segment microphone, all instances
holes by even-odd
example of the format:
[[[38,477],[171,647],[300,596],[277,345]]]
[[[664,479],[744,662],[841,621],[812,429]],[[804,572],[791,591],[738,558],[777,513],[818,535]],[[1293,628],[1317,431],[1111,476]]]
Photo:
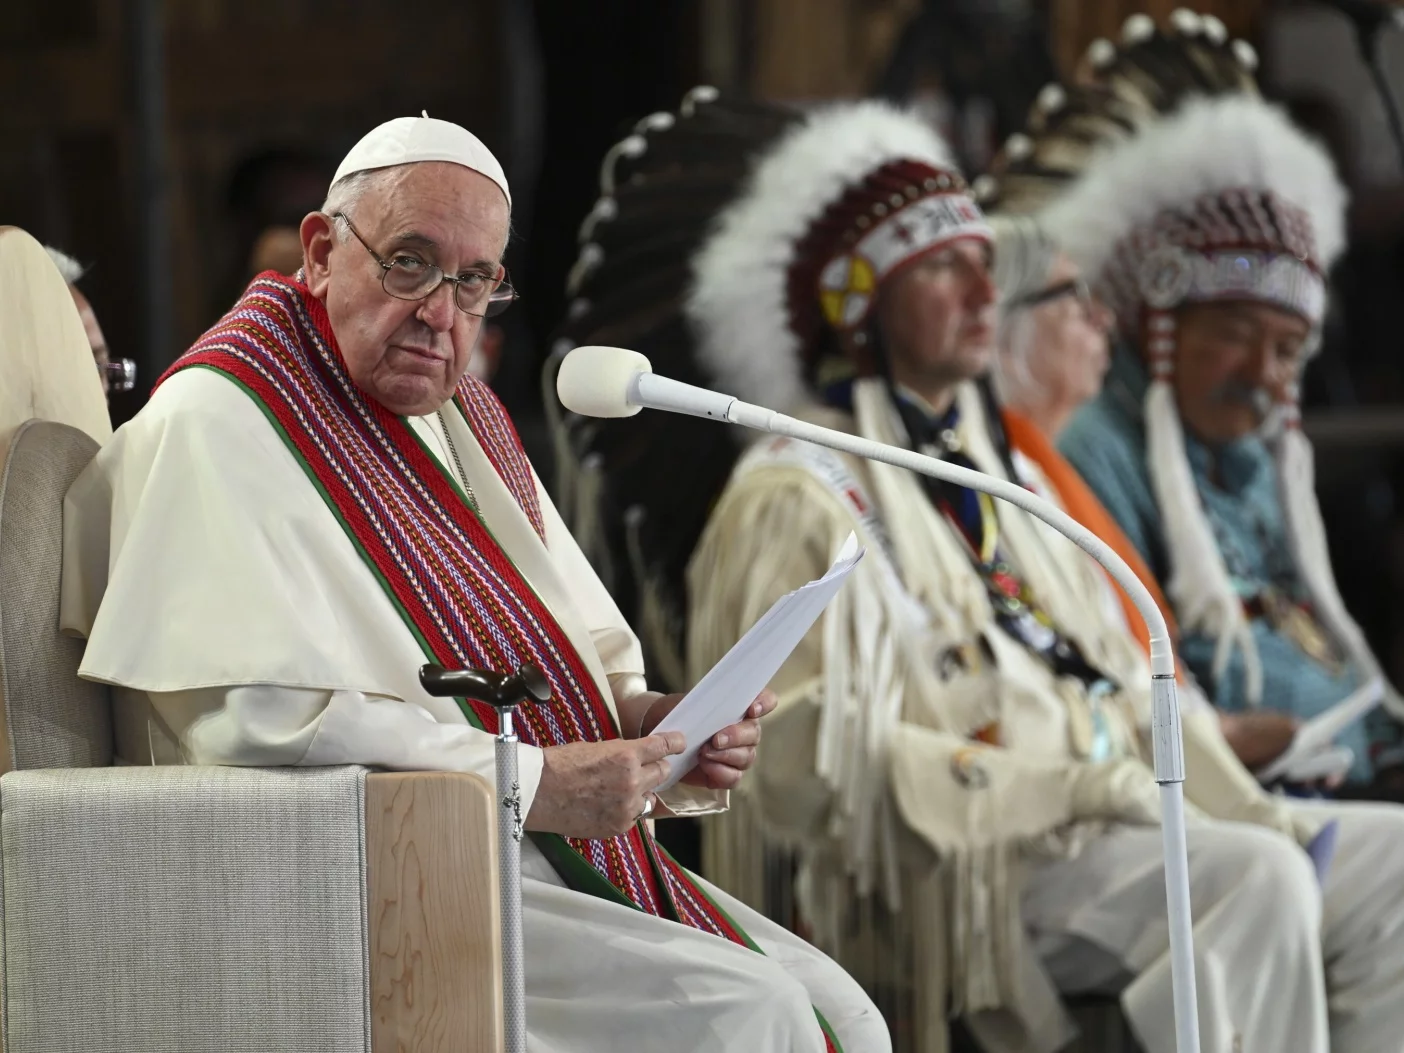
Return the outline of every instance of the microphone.
[[[1180,1053],[1198,1053],[1199,1046],[1183,799],[1184,759],[1173,650],[1164,616],[1140,580],[1112,549],[1065,512],[1016,483],[907,450],[813,424],[719,393],[655,375],[646,356],[631,350],[605,346],[576,347],[563,358],[557,377],[557,395],[568,410],[587,417],[628,418],[644,407],[714,419],[815,444],[906,469],[992,495],[1026,510],[1075,543],[1100,563],[1127,593],[1149,629],[1152,703],[1152,736],[1155,778],[1160,786],[1177,1044]]]
[[[557,393],[567,409],[584,416],[613,418],[633,416],[644,406],[691,415],[729,421],[728,413],[738,400],[724,395],[655,375],[646,356],[623,348],[596,346],[577,348],[569,353],[562,362],[557,375]]]

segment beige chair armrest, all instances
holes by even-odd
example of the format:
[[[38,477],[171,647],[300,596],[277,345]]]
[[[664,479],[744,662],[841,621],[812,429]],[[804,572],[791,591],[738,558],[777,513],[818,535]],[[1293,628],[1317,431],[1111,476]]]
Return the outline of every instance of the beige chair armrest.
[[[128,1053],[186,1053],[294,1049],[307,1053],[496,1051],[502,1043],[495,826],[492,793],[478,777],[451,773],[370,774],[361,769],[126,768],[23,770],[0,777],[0,920],[3,924],[0,1027],[6,1053]]]
[[[371,1046],[374,1053],[427,1050],[499,1051],[504,1043],[496,826],[493,790],[480,777],[457,773],[373,773],[366,777],[366,879],[370,953]]]

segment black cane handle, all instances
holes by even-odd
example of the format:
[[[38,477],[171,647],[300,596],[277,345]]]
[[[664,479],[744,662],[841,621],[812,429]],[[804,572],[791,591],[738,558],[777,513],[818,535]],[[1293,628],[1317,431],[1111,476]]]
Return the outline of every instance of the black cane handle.
[[[498,709],[509,709],[524,701],[547,702],[551,697],[551,688],[543,673],[534,664],[526,663],[511,674],[501,674],[489,670],[467,669],[450,670],[435,664],[428,664],[419,669],[420,684],[429,695],[437,697],[463,697],[488,704]]]

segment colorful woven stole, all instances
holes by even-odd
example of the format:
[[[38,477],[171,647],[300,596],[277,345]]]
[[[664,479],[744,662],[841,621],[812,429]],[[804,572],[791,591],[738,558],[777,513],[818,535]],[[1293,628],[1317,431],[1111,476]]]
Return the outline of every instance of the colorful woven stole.
[[[256,401],[298,459],[432,661],[446,666],[511,671],[528,661],[541,668],[553,689],[550,703],[520,708],[517,723],[521,741],[540,747],[619,738],[613,715],[569,638],[408,423],[359,391],[352,381],[337,348],[323,306],[301,282],[269,272],[259,276],[236,305],[158,380],[190,367],[209,367],[232,378]],[[626,834],[601,840],[533,834],[533,840],[572,887],[760,950],[655,841],[646,823],[639,822]],[[452,401],[543,541],[544,531],[533,473],[509,418],[486,384],[465,375]],[[473,725],[496,734],[497,714],[490,706],[459,699],[460,708]],[[839,1047],[820,1015],[831,1051]]]

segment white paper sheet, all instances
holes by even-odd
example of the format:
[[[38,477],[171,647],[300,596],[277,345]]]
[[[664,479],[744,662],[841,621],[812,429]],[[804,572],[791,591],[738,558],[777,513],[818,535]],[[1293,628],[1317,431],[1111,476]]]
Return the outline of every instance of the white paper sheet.
[[[865,553],[851,532],[833,564],[823,576],[780,598],[656,727],[653,732],[682,731],[688,746],[682,754],[667,758],[672,770],[668,778],[655,792],[666,791],[697,764],[698,751],[721,729],[741,720],[752,701],[767,685],[812,626]]]
[[[1331,746],[1296,761],[1283,771],[1280,777],[1285,783],[1310,784],[1345,776],[1353,766],[1355,755],[1351,748],[1342,746]]]
[[[1281,779],[1293,769],[1317,754],[1330,749],[1336,736],[1374,709],[1382,701],[1384,686],[1381,678],[1372,678],[1343,700],[1304,724],[1299,728],[1290,745],[1277,759],[1257,773],[1259,782],[1268,783]]]

